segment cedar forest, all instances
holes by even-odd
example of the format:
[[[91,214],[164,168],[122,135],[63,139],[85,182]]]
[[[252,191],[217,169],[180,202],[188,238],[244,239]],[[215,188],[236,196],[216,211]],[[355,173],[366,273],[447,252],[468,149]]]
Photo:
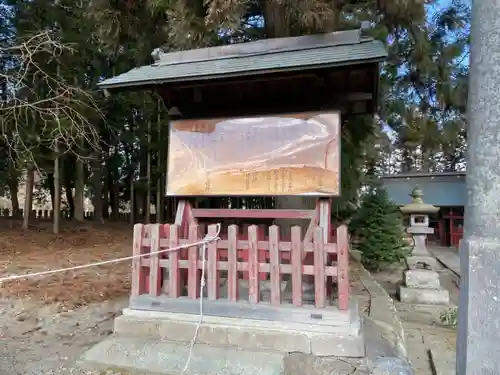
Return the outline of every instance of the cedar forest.
[[[132,220],[149,222],[151,203],[168,209],[158,211],[156,220],[161,221],[172,214],[173,199],[164,197],[167,110],[160,99],[152,92],[133,92],[114,94],[106,98],[96,85],[99,81],[151,62],[151,52],[157,47],[171,51],[273,38],[359,28],[362,21],[368,21],[371,35],[385,43],[389,56],[381,67],[380,108],[374,118],[359,118],[356,126],[342,134],[342,172],[343,197],[337,203],[336,214],[350,217],[359,197],[358,190],[371,176],[409,171],[453,171],[465,168],[467,82],[470,35],[470,5],[464,0],[130,0],[123,1],[108,0],[0,0],[0,187],[11,197],[13,210],[31,211],[35,171],[41,174],[40,188],[50,192],[55,214],[54,231],[58,232],[61,195],[63,190],[72,216],[77,222],[83,220],[83,196],[91,197],[97,220],[116,219],[120,205],[131,204]],[[272,207],[272,198],[200,198],[199,205],[218,206]],[[17,195],[24,174],[26,178],[26,203],[20,208]],[[25,215],[23,227],[28,228],[29,215]]]

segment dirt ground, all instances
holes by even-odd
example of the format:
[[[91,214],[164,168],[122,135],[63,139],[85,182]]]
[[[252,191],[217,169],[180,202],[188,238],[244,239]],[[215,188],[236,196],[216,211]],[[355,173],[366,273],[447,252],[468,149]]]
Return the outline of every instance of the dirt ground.
[[[12,281],[0,284],[0,375],[81,374],[94,374],[76,370],[72,366],[85,349],[100,341],[111,332],[114,317],[126,306],[130,288],[130,261],[39,278]],[[66,225],[59,236],[51,235],[51,223],[41,222],[31,226],[28,232],[22,232],[17,222],[1,221],[0,226],[0,277],[4,276],[49,270],[131,255],[131,239],[132,231],[129,225],[123,224],[105,225]]]
[[[0,284],[0,375],[56,375],[77,374],[96,375],[101,373],[78,369],[74,365],[86,349],[97,343],[112,332],[113,320],[127,304],[130,288],[130,261],[32,279],[17,280]],[[51,234],[51,222],[37,222],[26,233],[21,230],[20,223],[3,220],[0,224],[0,277],[43,271],[127,256],[131,255],[132,230],[129,225],[120,223],[101,225],[95,224],[71,225],[67,223],[58,237]],[[351,291],[359,297],[361,311],[369,309],[369,296],[356,275],[358,271],[354,264],[351,268]]]

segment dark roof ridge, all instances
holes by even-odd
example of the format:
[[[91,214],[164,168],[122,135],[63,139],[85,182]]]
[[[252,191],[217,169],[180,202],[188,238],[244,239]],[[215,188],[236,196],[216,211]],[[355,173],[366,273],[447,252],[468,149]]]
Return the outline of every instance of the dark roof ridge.
[[[234,58],[240,58],[296,51],[313,50],[335,46],[356,44],[373,41],[373,38],[367,37],[361,35],[361,29],[354,29],[322,34],[306,35],[294,37],[277,38],[263,39],[255,41],[231,44],[227,45],[201,48],[188,50],[162,53],[158,53],[158,60],[151,65],[155,66],[164,66],[225,59]]]

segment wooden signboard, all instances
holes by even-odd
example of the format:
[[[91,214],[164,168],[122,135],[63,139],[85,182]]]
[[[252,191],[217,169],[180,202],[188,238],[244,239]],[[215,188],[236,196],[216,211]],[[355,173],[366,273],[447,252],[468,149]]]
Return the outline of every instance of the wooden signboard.
[[[306,113],[261,117],[173,121],[171,126],[168,160],[167,196],[202,196],[259,195],[272,196],[291,195],[338,196],[340,192],[340,114],[335,112],[327,113]]]

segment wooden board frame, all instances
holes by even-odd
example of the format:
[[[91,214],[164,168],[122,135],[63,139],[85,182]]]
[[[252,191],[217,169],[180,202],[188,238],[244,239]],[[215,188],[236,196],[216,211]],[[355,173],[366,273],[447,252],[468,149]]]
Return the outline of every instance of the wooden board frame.
[[[208,197],[255,196],[261,197],[268,196],[277,196],[281,197],[292,196],[330,197],[336,197],[341,195],[341,146],[341,113],[337,110],[329,111],[292,112],[279,114],[255,116],[248,117],[243,116],[231,117],[222,117],[206,119],[186,120],[177,120],[172,122],[169,127],[169,132],[172,133],[172,130],[176,123],[185,122],[194,126],[202,124],[198,126],[215,126],[218,122],[239,119],[266,117],[274,117],[298,119],[309,119],[319,115],[336,115],[338,118],[338,133],[334,143],[337,145],[336,167],[337,181],[336,193],[331,193],[316,191],[312,191],[305,193],[278,193],[270,191],[254,192],[247,192],[240,190],[236,193],[224,194],[206,194],[200,191],[194,194],[178,194],[173,192],[169,192],[169,187],[168,183],[172,180],[172,176],[169,176],[170,162],[170,155],[168,155],[167,166],[167,195],[182,198],[195,197]],[[169,148],[167,149],[172,150],[171,142],[173,137],[169,136]]]

